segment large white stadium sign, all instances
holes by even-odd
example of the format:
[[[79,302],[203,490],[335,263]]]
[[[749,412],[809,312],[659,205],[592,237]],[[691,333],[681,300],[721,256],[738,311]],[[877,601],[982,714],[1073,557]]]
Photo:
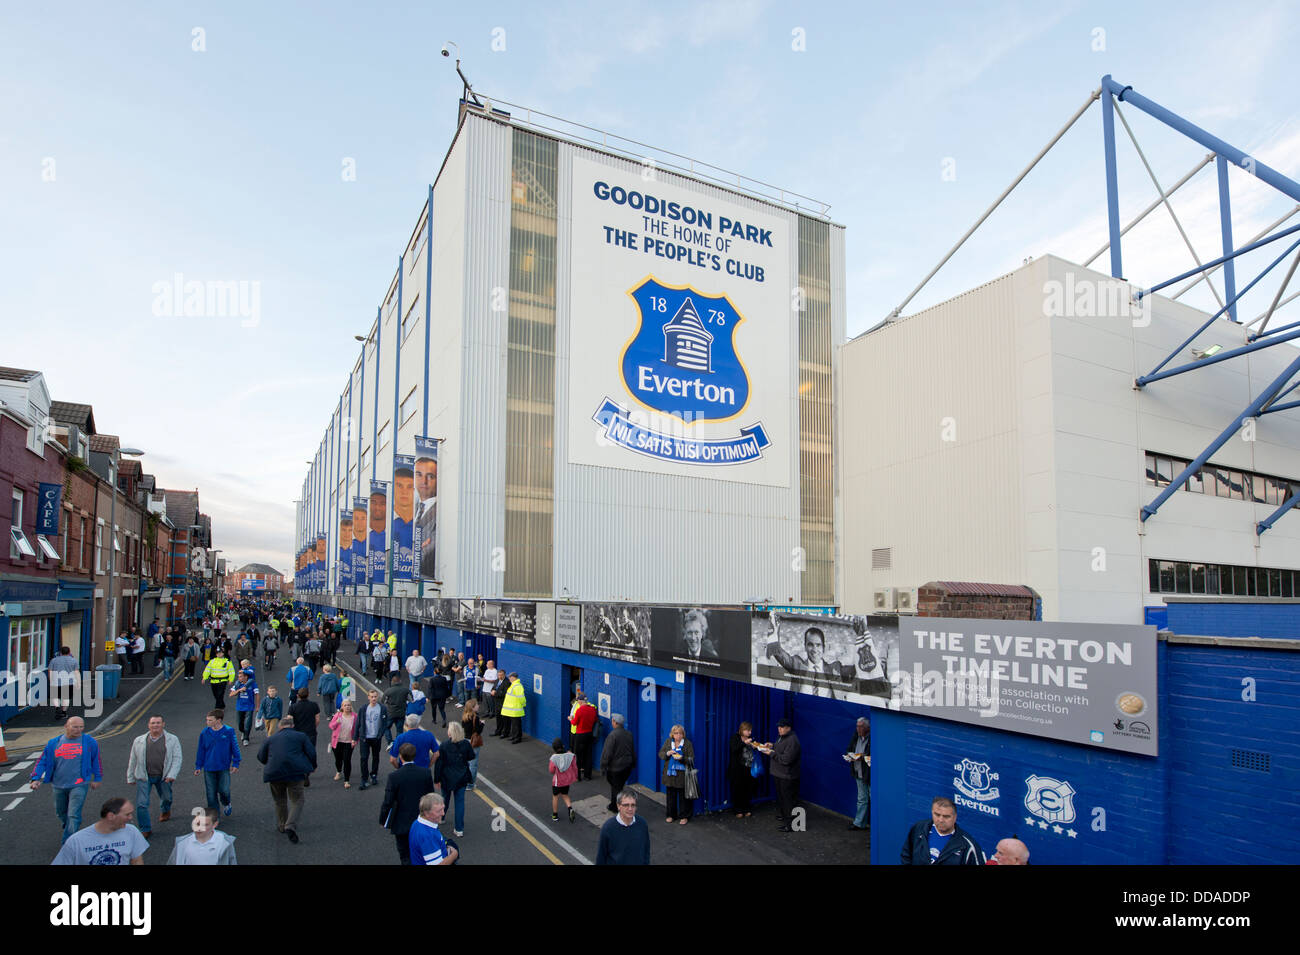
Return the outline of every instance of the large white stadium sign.
[[[569,444],[571,462],[777,486],[789,486],[793,361],[790,226],[787,218],[734,202],[687,190],[675,184],[575,157],[573,164],[573,209]]]

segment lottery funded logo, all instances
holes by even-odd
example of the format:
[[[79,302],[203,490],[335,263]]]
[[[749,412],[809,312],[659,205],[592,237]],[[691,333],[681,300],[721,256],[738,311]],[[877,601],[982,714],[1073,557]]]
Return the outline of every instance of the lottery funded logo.
[[[750,401],[750,378],[735,347],[734,335],[744,317],[725,295],[709,295],[689,286],[669,286],[650,276],[628,292],[638,310],[638,329],[624,349],[620,362],[621,377],[630,397],[638,405],[658,414],[678,417],[686,430],[701,422],[721,422],[740,416]],[[640,454],[695,465],[730,465],[758,459],[770,443],[760,421],[740,429],[737,437],[710,439],[658,432],[633,419],[629,410],[607,396],[592,418],[603,427],[605,439]]]

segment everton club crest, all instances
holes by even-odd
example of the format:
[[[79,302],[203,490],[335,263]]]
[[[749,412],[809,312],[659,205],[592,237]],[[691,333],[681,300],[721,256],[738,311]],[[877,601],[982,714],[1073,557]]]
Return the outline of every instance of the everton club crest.
[[[678,417],[687,428],[701,422],[721,422],[740,416],[750,400],[750,379],[733,342],[736,330],[744,318],[725,296],[708,295],[690,287],[666,286],[651,276],[628,293],[638,308],[638,328],[621,355],[620,368],[623,383],[633,403],[660,414]],[[734,464],[757,459],[770,443],[760,422],[741,428],[737,436],[716,440],[661,434],[631,420],[629,410],[608,396],[593,417],[602,427],[605,438],[640,454],[691,464]]]

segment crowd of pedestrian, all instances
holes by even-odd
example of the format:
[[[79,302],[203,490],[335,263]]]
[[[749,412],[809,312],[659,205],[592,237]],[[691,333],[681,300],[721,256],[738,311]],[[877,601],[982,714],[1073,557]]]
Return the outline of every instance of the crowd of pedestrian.
[[[378,786],[381,751],[390,764],[378,821],[393,836],[400,864],[458,864],[465,830],[466,794],[475,788],[488,719],[496,722],[491,736],[520,744],[529,694],[518,673],[498,668],[495,661],[441,648],[427,659],[418,648],[401,661],[394,632],[356,634],[356,670],[371,674],[377,686],[356,702],[353,677],[338,665],[338,651],[350,621],[254,603],[216,609],[201,619],[202,632],[153,624],[146,635],[123,633],[126,665],[142,671],[147,651],[154,651],[154,665],[170,677],[173,660],[181,660],[186,682],[197,677],[211,688],[214,702],[196,739],[193,773],[204,780],[205,806],[194,809],[189,833],[176,837],[169,861],[174,864],[235,864],[234,837],[220,830],[221,817],[232,817],[231,780],[255,734],[264,734],[256,753],[271,799],[276,829],[295,845],[312,777],[318,767],[319,732],[324,719],[335,782],[348,791],[357,759],[360,790]],[[64,844],[55,863],[140,864],[156,824],[171,820],[175,783],[184,764],[182,741],[156,712],[130,746],[125,783],[135,786],[134,800],[116,795],[100,804],[97,823],[82,829],[84,802],[104,781],[101,751],[80,717],[67,717],[62,733],[49,741],[32,773],[31,788],[51,786]],[[776,740],[759,742],[749,721],[741,723],[728,742],[726,770],[734,816],[749,819],[762,774],[770,773],[781,832],[798,829],[801,745],[788,718],[778,721]],[[609,790],[608,817],[599,830],[597,864],[649,864],[650,832],[628,782],[637,765],[637,743],[621,714],[613,713],[598,768]],[[1018,838],[1003,839],[987,860],[975,839],[957,824],[954,802],[941,795],[905,838],[901,854],[903,864],[1027,864],[1029,851]],[[551,822],[576,821],[573,787],[594,780],[593,754],[604,729],[595,705],[574,685],[566,735],[553,740],[546,768],[551,790]],[[666,823],[684,826],[692,821],[700,791],[696,749],[684,725],[677,724],[659,746],[657,772],[666,797]],[[870,723],[860,718],[842,756],[854,783],[856,806],[849,830],[870,828]],[[283,679],[287,700],[271,674],[280,649],[289,650]],[[264,691],[253,665],[260,645],[265,673]],[[226,705],[233,698],[237,726],[226,725]],[[451,814],[451,839],[441,824]]]

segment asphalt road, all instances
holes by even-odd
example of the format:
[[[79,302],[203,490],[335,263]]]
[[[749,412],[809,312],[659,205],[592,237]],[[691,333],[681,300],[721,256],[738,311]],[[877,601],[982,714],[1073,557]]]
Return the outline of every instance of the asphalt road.
[[[559,822],[550,820],[549,745],[526,737],[518,747],[491,736],[492,723],[479,757],[479,787],[466,794],[465,835],[457,839],[464,864],[567,865],[593,863],[600,825],[607,819],[608,786],[601,777],[573,785],[571,796],[579,818],[570,824],[562,809]],[[237,837],[236,848],[240,865],[316,865],[397,864],[393,837],[378,823],[385,779],[392,767],[382,760],[379,786],[359,790],[359,755],[355,755],[352,789],[333,781],[334,765],[324,724],[318,736],[318,769],[308,790],[296,846],[276,830],[273,804],[255,755],[266,734],[255,730],[231,785],[234,815],[220,818],[221,829]],[[741,820],[724,813],[696,817],[688,827],[665,824],[662,794],[644,790],[637,810],[651,825],[652,863],[659,865],[728,864],[732,865],[865,864],[868,856],[868,835],[845,832],[846,818],[809,806],[805,831],[777,833],[773,807],[757,807],[753,817]],[[165,865],[175,838],[189,832],[190,809],[205,804],[203,779],[192,774],[197,741],[213,702],[210,689],[198,680],[183,682],[179,666],[171,682],[152,688],[142,704],[127,707],[127,722],[93,734],[100,743],[106,781],[86,801],[82,826],[95,822],[101,802],[117,794],[135,800],[135,785],[126,785],[125,774],[131,741],[146,731],[148,716],[158,713],[182,742],[184,770],[174,785],[173,819],[160,824],[157,795],[152,796],[153,836],[146,865]],[[33,794],[27,784],[36,752],[0,770],[0,858],[7,864],[47,865],[60,848],[60,829],[48,785]],[[269,675],[259,660],[256,678],[261,689],[274,682],[283,697],[288,691],[284,656]],[[444,741],[447,734],[425,714],[423,725]],[[338,658],[348,664],[355,658],[348,640]],[[231,700],[227,725],[238,726]],[[364,700],[365,683],[359,684],[357,696]],[[460,714],[450,704],[447,715]]]
[[[221,830],[237,837],[236,850],[240,864],[320,865],[397,864],[393,837],[378,824],[384,780],[391,767],[381,765],[379,786],[359,790],[359,755],[354,755],[352,789],[333,781],[334,761],[328,746],[329,733],[323,721],[318,743],[319,770],[312,777],[295,845],[276,830],[273,804],[255,755],[266,734],[256,730],[249,745],[242,748],[242,764],[231,783],[233,814],[220,820]],[[185,683],[180,667],[170,683],[160,685],[130,722],[98,735],[104,770],[104,785],[88,794],[82,826],[95,822],[101,802],[114,795],[135,799],[135,786],[126,784],[126,768],[131,741],[146,730],[148,715],[160,714],[183,745],[183,769],[175,784],[171,821],[160,824],[157,792],[152,796],[153,835],[146,865],[165,865],[175,837],[189,833],[190,809],[205,805],[203,778],[192,775],[198,737],[213,702],[210,689],[197,679]],[[466,796],[465,835],[458,839],[464,864],[575,864],[580,860],[538,828],[550,824],[549,813],[535,825],[510,804],[510,797],[485,782]],[[6,864],[48,864],[60,847],[60,830],[49,785],[32,794],[27,783],[34,754],[0,773],[0,852]],[[563,824],[576,832],[567,835],[584,858],[593,859],[597,830],[584,820]],[[257,680],[261,689],[274,680],[283,697],[287,688],[283,663],[270,675],[258,661]],[[489,737],[479,762],[489,780],[492,750],[510,745]],[[233,702],[228,705],[229,725],[237,727]],[[27,797],[5,811],[19,795]]]

